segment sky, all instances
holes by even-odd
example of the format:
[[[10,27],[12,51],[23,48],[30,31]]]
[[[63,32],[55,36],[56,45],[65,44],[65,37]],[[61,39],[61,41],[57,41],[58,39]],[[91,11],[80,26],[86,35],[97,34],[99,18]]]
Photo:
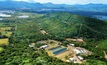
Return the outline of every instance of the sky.
[[[70,5],[75,4],[82,4],[95,3],[95,4],[100,3],[107,4],[107,0],[12,0],[15,1],[20,1],[33,2],[37,2],[44,3],[51,2],[55,4],[72,4]],[[11,0],[6,0],[9,1]],[[3,1],[5,0],[1,0]]]

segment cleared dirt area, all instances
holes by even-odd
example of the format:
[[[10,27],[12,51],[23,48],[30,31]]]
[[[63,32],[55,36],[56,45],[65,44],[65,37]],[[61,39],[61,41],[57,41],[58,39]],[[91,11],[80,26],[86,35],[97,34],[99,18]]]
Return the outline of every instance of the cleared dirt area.
[[[43,34],[49,34],[44,30],[39,31]]]
[[[47,52],[49,56],[55,56],[51,51],[47,50],[45,51]]]
[[[85,55],[87,56],[92,54],[93,53],[83,48],[77,47],[75,47],[68,45],[67,50],[61,53],[57,54],[58,55],[53,54],[51,50],[46,50],[49,55],[49,56],[58,57],[56,58],[63,60],[61,61],[67,62],[65,61],[69,59],[69,58],[73,58],[74,60],[73,60],[71,61],[70,59],[70,63],[71,62],[75,62],[73,61],[76,60],[76,62],[81,64],[82,63],[86,61],[87,60],[80,60],[77,55],[77,52],[74,50],[76,49],[80,51],[80,54]],[[51,44],[49,47],[51,46],[51,49],[53,47]],[[57,46],[59,45],[55,45]],[[83,53],[83,51],[84,51],[84,52]],[[55,47],[55,46],[54,46],[54,47]]]
[[[46,50],[46,51],[50,57],[51,56],[57,57],[57,58],[62,60],[66,62],[66,58],[65,58],[67,55],[68,57],[71,51],[67,50],[61,53],[56,55],[54,54],[53,54],[52,50]]]
[[[107,59],[107,55],[105,51],[103,51],[105,56],[104,55],[105,59]]]
[[[70,52],[71,51],[68,50],[64,51],[64,52],[54,56],[66,62],[67,59],[64,57],[68,56],[69,58]]]
[[[87,56],[92,54],[92,52],[91,52],[86,49],[80,47],[76,47],[71,45],[67,45],[67,47],[63,46],[61,46],[61,42],[54,40],[45,40],[37,42],[39,43],[43,43],[42,44],[44,43],[49,46],[46,48],[45,47],[45,51],[49,54],[47,55],[55,57],[65,62],[67,62],[68,59],[69,61],[70,62],[77,63],[81,63],[80,64],[86,61],[83,57],[80,56],[83,55]],[[69,40],[77,41],[77,39],[71,39]],[[79,41],[84,42],[82,39],[78,39]],[[72,57],[72,61],[71,59]],[[82,61],[81,59],[82,57]],[[80,57],[81,57],[81,58],[80,59]]]
[[[36,43],[47,44],[51,46],[57,45],[61,43],[61,42],[54,40],[41,40],[43,41],[39,41]]]
[[[84,40],[83,39],[79,39],[78,37],[78,39],[66,38],[67,41],[79,42],[85,43],[84,42]]]
[[[59,46],[58,44],[48,44],[49,48],[46,49],[46,52],[50,55],[48,56],[53,56],[58,58],[59,59],[60,59],[65,62],[66,62],[67,58],[66,60],[66,57],[69,57],[72,52],[73,54],[73,48],[72,48],[69,46],[66,51],[63,52],[56,55],[51,52],[53,51],[48,49],[51,48],[53,48]],[[61,46],[62,48],[66,48],[67,47]],[[58,41],[57,43],[59,43]]]

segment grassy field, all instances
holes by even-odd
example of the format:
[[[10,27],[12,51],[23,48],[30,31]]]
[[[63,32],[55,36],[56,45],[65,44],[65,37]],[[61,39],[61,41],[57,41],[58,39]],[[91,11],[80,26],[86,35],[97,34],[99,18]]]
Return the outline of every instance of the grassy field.
[[[1,27],[0,30],[1,34],[6,36],[9,37],[11,36],[12,32],[9,31],[9,32],[5,30],[11,30],[12,27]]]
[[[12,33],[13,32],[2,32],[2,35],[7,35],[5,36],[10,37]]]
[[[0,39],[0,45],[8,45],[8,43],[9,39],[7,38],[3,39]]]
[[[11,30],[12,27],[1,27],[0,30],[0,32],[7,30]]]

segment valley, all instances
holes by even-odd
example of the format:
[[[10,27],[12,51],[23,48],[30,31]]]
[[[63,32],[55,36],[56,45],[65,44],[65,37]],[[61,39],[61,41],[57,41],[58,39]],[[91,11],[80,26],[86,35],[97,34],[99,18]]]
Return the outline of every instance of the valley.
[[[106,49],[107,44],[107,40],[106,42],[107,36],[107,22],[95,18],[91,18],[83,16],[73,14],[64,12],[50,13],[38,13],[20,12],[13,12],[15,13],[11,13],[11,17],[0,20],[0,30],[1,36],[5,35],[7,37],[5,38],[0,38],[0,64],[3,65],[19,65],[17,64],[24,65],[67,65],[79,65],[78,63],[82,64],[83,65],[89,65],[93,63],[93,65],[96,64],[96,65],[101,64],[106,65],[106,61],[104,52],[107,53],[107,47]],[[44,44],[47,48],[44,49]],[[54,50],[49,50],[52,49]]]

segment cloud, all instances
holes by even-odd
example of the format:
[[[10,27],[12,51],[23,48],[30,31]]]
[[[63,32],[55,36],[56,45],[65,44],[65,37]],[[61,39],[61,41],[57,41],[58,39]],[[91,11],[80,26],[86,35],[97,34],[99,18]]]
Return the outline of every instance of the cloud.
[[[21,1],[32,2],[36,1],[35,2],[45,3],[50,2],[57,4],[81,4],[94,3],[100,3],[107,4],[107,0],[13,0],[16,1]]]

